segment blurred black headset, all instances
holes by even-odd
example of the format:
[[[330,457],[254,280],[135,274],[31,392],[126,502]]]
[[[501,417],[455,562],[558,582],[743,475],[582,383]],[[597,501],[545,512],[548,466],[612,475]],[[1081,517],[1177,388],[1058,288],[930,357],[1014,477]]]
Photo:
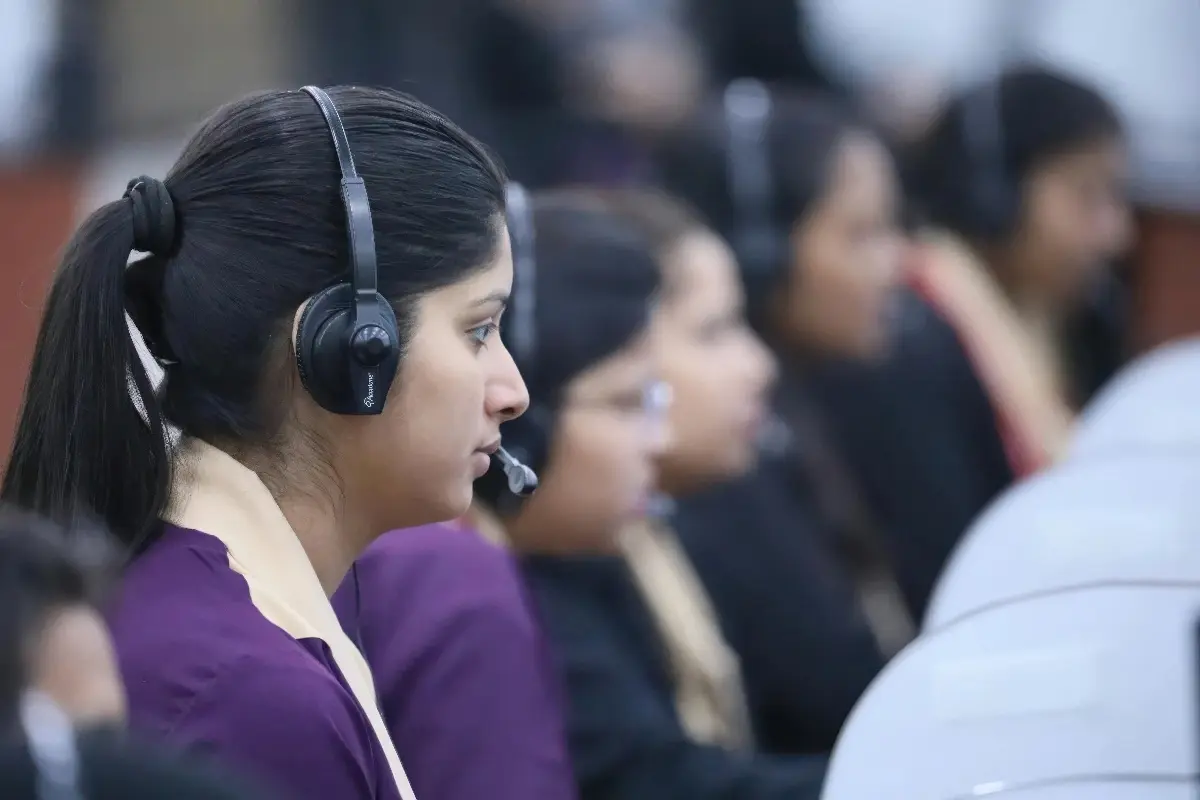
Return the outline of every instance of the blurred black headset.
[[[774,110],[771,92],[762,82],[752,79],[738,79],[728,85],[723,96],[723,108],[727,139],[726,156],[726,175],[732,214],[731,240],[744,280],[764,288],[774,282],[785,261],[787,245],[786,236],[774,222],[774,186],[768,136]]]
[[[341,176],[340,185],[348,232],[351,282],[335,284],[310,298],[300,318],[294,343],[298,370],[304,387],[321,407],[333,413],[347,415],[376,415],[381,413],[398,368],[400,349],[397,321],[390,303],[378,291],[377,261],[372,216],[365,182],[358,174],[341,116],[329,95],[317,86],[302,87],[319,106],[331,135]]]
[[[1013,182],[1006,167],[1006,145],[1003,121],[1002,92],[1003,76],[999,75],[965,97],[961,112],[963,144],[969,166],[969,173],[961,178],[968,181],[966,196],[971,205],[969,216],[973,229],[970,233],[990,240],[998,240],[1010,234],[1016,226],[1020,209],[1020,187]]]

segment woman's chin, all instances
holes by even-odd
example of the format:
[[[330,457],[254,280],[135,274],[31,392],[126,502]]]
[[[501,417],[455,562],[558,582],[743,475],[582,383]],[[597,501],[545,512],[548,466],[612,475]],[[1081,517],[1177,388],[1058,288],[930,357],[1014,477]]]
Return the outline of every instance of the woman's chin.
[[[707,484],[716,484],[734,480],[743,477],[752,471],[757,465],[759,454],[759,448],[756,440],[747,440],[744,436],[735,440],[731,440],[730,445],[723,450],[721,459],[709,462],[709,470],[705,476]]]
[[[452,490],[446,492],[444,496],[435,499],[430,497],[431,502],[421,509],[424,521],[417,524],[428,524],[453,520],[463,516],[470,509],[474,496],[474,489],[473,482],[468,480],[463,484],[456,487]]]
[[[455,519],[467,513],[471,506],[474,499],[474,480],[467,482],[453,498],[448,498],[445,508],[442,520],[446,520]]]

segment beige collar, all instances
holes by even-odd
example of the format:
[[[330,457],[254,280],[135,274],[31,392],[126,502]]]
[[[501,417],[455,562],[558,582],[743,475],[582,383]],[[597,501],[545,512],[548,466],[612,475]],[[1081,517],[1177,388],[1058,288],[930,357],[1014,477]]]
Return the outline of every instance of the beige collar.
[[[1035,330],[1028,321],[1021,318],[989,270],[960,239],[943,233],[932,233],[924,237],[931,256],[918,260],[913,270],[938,307],[956,329],[991,398],[997,403],[1023,448],[1028,450],[1037,464],[1051,464],[1064,452],[1073,423],[1073,414],[1066,401],[1056,345],[1046,331]]]
[[[221,540],[228,550],[230,567],[245,578],[253,602],[262,615],[294,638],[317,638],[325,643],[367,717],[389,765],[403,800],[416,800],[380,714],[370,670],[361,653],[346,636],[302,546],[268,489],[256,474],[219,449],[195,439],[185,439],[177,449],[171,505],[165,519],[174,525],[207,533]]]
[[[461,520],[462,524],[474,529],[479,536],[490,543],[506,549],[512,549],[512,543],[502,522],[498,516],[480,502],[474,502],[466,514]]]
[[[618,539],[620,549],[660,635],[673,673],[676,709],[686,733],[694,741],[737,751],[752,749],[753,742],[739,660],[721,633],[711,601],[674,531],[659,521],[644,519],[625,526]]]

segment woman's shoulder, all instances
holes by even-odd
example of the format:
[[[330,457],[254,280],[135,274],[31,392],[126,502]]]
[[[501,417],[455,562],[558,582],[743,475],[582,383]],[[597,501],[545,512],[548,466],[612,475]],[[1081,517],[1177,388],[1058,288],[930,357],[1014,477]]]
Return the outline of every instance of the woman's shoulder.
[[[463,647],[468,640],[478,642],[506,641],[511,645],[540,640],[541,634],[523,580],[509,551],[485,540],[469,528],[442,524],[392,531],[377,540],[357,562],[332,599],[342,626],[365,652],[373,670],[391,677],[403,673],[429,653],[444,647],[451,638]]]
[[[128,691],[132,723],[145,730],[166,734],[178,728],[197,702],[216,687],[248,673],[277,675],[280,690],[303,692],[306,698],[325,686],[332,696],[341,687],[323,663],[329,660],[320,641],[294,639],[262,615],[255,605],[245,579],[231,567],[224,545],[216,538],[200,532],[167,526],[161,538],[130,565],[108,616],[122,672]]]
[[[591,556],[524,556],[521,567],[537,605],[539,615],[555,639],[585,637],[602,630],[623,636],[640,627],[649,619],[647,609],[626,560],[619,555]]]
[[[141,645],[118,639],[117,647],[128,695],[130,729],[180,749],[215,760],[286,797],[301,799],[335,797],[393,798],[390,781],[371,727],[348,687],[342,683],[328,645],[315,638],[294,639],[262,617],[231,615],[229,606],[213,608],[175,626],[143,634]]]
[[[225,662],[182,704],[171,725],[158,733],[171,745],[213,759],[287,797],[300,799],[333,797],[398,798],[371,726],[350,692],[320,660],[281,650],[248,652]],[[317,640],[300,640],[301,645],[318,651],[325,647]],[[146,730],[139,722],[131,703],[131,728]]]
[[[905,287],[897,294],[895,312],[896,333],[892,359],[913,366],[970,369],[970,363],[957,330],[933,301],[914,288]]]

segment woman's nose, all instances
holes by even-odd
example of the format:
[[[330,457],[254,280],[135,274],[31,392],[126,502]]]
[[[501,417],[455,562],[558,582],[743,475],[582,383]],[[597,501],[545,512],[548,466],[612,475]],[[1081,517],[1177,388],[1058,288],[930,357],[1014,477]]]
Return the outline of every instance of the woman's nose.
[[[500,373],[488,382],[485,403],[488,415],[497,418],[502,422],[506,422],[522,415],[528,408],[530,399],[526,385],[511,356],[505,348],[502,363],[498,365]]]

